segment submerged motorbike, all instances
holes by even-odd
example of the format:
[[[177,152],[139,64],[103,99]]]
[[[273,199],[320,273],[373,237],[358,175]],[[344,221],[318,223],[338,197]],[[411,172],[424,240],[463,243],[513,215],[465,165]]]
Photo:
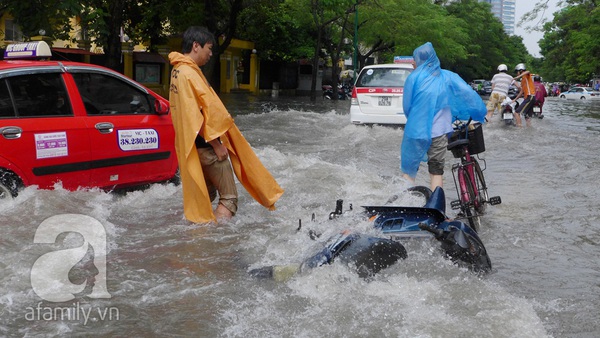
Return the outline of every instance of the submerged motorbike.
[[[407,252],[402,242],[414,238],[433,239],[437,240],[444,255],[458,265],[464,266],[477,273],[486,273],[492,270],[491,261],[483,244],[476,231],[463,222],[449,219],[445,214],[445,193],[439,186],[433,193],[426,187],[414,187],[411,191],[422,195],[427,201],[423,207],[388,206],[363,206],[363,216],[373,221],[373,226],[381,230],[382,236],[369,236],[346,230],[330,238],[321,250],[306,259],[302,263],[282,266],[268,266],[251,270],[249,275],[259,278],[271,278],[279,281],[288,279],[297,273],[303,273],[319,267],[339,261],[355,267],[358,275],[364,278],[369,277],[407,257]],[[344,213],[342,209],[343,201],[338,199],[335,211],[330,214],[330,219],[341,217]]]
[[[352,88],[353,87],[349,84],[346,83],[342,84],[338,84],[337,97],[338,100],[342,100],[349,99],[351,98]],[[322,86],[323,94],[323,98],[326,99],[333,99],[334,95],[333,87],[330,85],[324,85]]]

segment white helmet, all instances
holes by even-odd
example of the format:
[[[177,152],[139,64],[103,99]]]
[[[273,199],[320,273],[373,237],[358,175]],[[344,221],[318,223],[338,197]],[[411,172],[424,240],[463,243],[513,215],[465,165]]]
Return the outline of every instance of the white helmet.
[[[516,65],[515,70],[516,71],[526,70],[526,67],[524,63],[520,63]]]
[[[507,66],[504,64],[500,64],[497,68],[497,70],[501,72],[504,71],[506,72],[507,70]]]

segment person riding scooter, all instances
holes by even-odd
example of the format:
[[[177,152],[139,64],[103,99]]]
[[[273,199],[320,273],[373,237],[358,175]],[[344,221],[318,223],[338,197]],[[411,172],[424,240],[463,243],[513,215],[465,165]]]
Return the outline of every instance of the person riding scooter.
[[[535,96],[536,100],[535,104],[533,108],[534,115],[541,119],[543,118],[543,113],[542,108],[544,104],[545,100],[545,99],[548,95],[547,91],[545,87],[541,81],[541,77],[539,75],[535,75],[534,78],[534,84],[536,88],[536,92]]]
[[[531,126],[531,117],[533,112],[533,108],[535,101],[535,97],[536,89],[530,72],[526,70],[526,67],[524,63],[520,63],[514,68],[518,75],[514,79],[516,80],[521,79],[521,87],[519,92],[513,101],[514,102],[522,96],[525,98],[519,107],[516,108],[515,113],[516,126],[521,128],[521,119],[520,114],[522,113],[526,120],[527,126]]]

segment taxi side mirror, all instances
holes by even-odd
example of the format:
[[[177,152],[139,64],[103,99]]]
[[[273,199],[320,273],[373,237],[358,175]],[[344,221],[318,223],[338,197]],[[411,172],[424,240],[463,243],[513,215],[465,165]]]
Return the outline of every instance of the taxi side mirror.
[[[155,110],[158,115],[165,115],[169,113],[170,108],[168,102],[164,101],[165,100],[156,99],[154,104],[155,106]]]

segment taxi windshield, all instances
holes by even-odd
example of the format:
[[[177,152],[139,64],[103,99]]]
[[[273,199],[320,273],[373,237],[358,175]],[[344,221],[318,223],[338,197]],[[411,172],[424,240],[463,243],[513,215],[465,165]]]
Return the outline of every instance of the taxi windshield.
[[[357,82],[357,87],[403,87],[405,82],[412,70],[404,68],[370,68],[362,72]]]

